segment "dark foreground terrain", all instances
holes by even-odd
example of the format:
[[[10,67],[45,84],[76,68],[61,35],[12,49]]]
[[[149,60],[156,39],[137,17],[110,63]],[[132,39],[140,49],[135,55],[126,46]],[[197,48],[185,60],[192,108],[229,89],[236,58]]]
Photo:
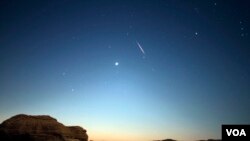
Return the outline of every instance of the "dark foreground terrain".
[[[35,116],[21,115],[17,115],[5,121],[1,124],[0,125],[0,140],[3,141],[87,141],[88,139],[88,135],[86,134],[86,130],[78,126],[71,126],[67,127],[60,123],[55,119],[49,116]]]
[[[57,120],[49,116],[39,115],[40,116],[35,116],[20,114],[22,115],[17,115],[9,119],[8,119],[1,124],[0,125],[0,141],[88,141],[88,135],[86,134],[86,130],[81,127],[77,126],[65,126],[57,121]],[[154,140],[157,141],[176,141],[178,140],[170,139],[166,139],[162,140]],[[207,140],[198,140],[201,141],[222,141],[220,140],[209,139]]]

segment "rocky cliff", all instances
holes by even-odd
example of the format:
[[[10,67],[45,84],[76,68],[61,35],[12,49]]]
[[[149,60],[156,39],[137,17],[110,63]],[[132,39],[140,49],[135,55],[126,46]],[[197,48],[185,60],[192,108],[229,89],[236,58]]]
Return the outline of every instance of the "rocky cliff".
[[[39,116],[21,115],[17,115],[5,121],[1,124],[0,125],[0,140],[3,141],[87,141],[88,139],[88,135],[86,134],[86,130],[78,126],[73,126],[67,127],[60,123],[55,119],[49,116]]]

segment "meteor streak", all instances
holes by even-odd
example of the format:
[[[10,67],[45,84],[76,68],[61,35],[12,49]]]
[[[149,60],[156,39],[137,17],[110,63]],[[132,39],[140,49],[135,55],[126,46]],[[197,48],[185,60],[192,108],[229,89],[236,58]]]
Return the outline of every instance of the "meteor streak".
[[[139,42],[136,41],[137,45],[143,54],[145,55],[145,52]]]

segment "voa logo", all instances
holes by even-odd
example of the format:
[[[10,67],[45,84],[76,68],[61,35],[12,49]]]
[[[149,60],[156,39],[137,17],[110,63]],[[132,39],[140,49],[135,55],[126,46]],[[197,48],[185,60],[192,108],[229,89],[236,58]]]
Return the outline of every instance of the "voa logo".
[[[229,136],[233,135],[234,136],[246,136],[245,130],[244,129],[238,130],[240,129],[226,129],[227,135]]]

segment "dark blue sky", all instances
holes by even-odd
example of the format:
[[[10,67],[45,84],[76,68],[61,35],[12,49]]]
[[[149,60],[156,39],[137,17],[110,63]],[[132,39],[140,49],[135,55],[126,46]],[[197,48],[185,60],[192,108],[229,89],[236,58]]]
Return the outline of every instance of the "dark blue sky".
[[[143,141],[148,140],[170,138],[191,140],[221,137],[220,132],[221,124],[250,124],[250,41],[249,37],[250,19],[250,4],[247,0],[221,1],[214,0],[206,1],[176,1],[172,0],[132,1],[96,1],[64,0],[66,1],[46,0],[23,1],[13,0],[1,0],[0,5],[0,105],[0,121],[19,113],[32,114],[49,114],[65,124],[75,124],[80,125],[87,129],[91,139],[112,141],[131,140]]]

